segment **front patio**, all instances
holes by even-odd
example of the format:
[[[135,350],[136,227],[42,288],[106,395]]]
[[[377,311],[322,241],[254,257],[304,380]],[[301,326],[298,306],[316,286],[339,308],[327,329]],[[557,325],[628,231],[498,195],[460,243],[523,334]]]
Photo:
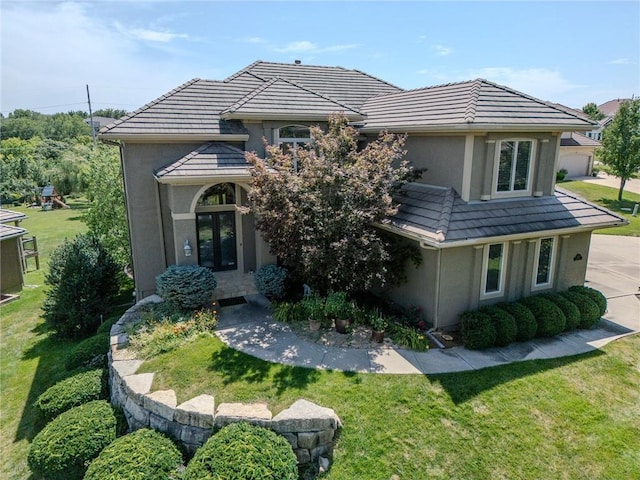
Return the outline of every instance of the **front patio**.
[[[214,272],[217,280],[217,286],[214,293],[215,300],[220,300],[257,294],[258,293],[255,286],[254,277],[253,273],[245,273],[236,270],[232,271]]]

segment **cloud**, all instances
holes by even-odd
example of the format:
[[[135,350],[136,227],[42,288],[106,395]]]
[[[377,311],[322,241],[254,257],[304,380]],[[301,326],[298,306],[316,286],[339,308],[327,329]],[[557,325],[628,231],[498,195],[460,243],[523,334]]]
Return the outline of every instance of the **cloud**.
[[[613,60],[609,62],[610,64],[621,65],[634,65],[637,63],[628,58],[619,58]]]
[[[509,67],[487,67],[471,72],[471,78],[484,78],[491,81],[508,86],[512,88],[532,95],[542,99],[552,99],[569,92],[584,88],[586,85],[575,84],[566,79],[559,71],[542,68],[532,68],[520,69]]]
[[[273,47],[273,50],[280,53],[312,53],[335,52],[358,48],[360,44],[344,44],[332,45],[324,47],[321,47],[312,42],[305,40],[301,41],[291,42],[284,47]]]
[[[240,40],[240,41],[244,43],[255,44],[265,44],[269,43],[267,40],[260,37],[254,37],[256,36],[252,37],[247,37]]]
[[[157,31],[148,29],[134,28],[127,29],[117,22],[115,24],[117,29],[126,35],[134,39],[153,42],[168,43],[175,39],[187,39],[190,37],[186,34],[181,34],[164,31]]]
[[[436,44],[431,46],[431,49],[435,51],[436,55],[441,56],[445,56],[449,55],[455,51],[451,48],[440,44]]]

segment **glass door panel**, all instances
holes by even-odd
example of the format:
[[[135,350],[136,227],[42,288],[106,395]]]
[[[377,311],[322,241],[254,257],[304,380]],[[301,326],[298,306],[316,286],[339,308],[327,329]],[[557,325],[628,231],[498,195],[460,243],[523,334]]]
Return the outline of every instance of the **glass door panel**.
[[[237,256],[235,236],[235,212],[229,211],[222,212],[202,213],[197,213],[197,224],[199,255],[199,264],[215,271],[232,270],[237,268]]]

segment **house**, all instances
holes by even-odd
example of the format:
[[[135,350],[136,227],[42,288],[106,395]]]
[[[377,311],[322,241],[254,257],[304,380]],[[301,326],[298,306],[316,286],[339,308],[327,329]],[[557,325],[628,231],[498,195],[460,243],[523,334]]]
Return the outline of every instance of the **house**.
[[[605,115],[604,118],[599,121],[596,127],[585,133],[588,137],[598,141],[602,141],[602,133],[604,130],[611,122],[615,116],[621,104],[626,101],[630,101],[632,99],[613,99],[598,106],[598,109]]]
[[[84,121],[87,125],[91,127],[96,134],[99,133],[100,129],[109,125],[115,121],[115,118],[100,116],[92,116],[92,117],[84,119]]]
[[[23,228],[19,227],[19,223],[23,220],[27,218],[25,214],[5,209],[0,209],[0,293],[3,297],[12,298],[9,294],[18,292],[22,289],[23,283],[23,267],[22,244],[22,237],[28,232]]]
[[[221,281],[233,284],[222,295],[243,295],[248,287],[239,285],[258,267],[276,261],[254,224],[253,214],[241,215],[236,206],[246,205],[251,176],[244,152],[265,153],[263,138],[273,144],[292,145],[310,142],[309,125],[325,125],[329,115],[341,111],[359,129],[363,143],[375,139],[382,129],[407,134],[407,157],[415,167],[428,169],[421,180],[407,186],[399,198],[399,213],[379,226],[420,247],[423,262],[419,268],[408,267],[409,281],[391,291],[392,298],[405,305],[421,305],[429,322],[438,329],[456,328],[460,312],[487,304],[516,299],[533,293],[560,290],[584,282],[592,230],[626,223],[624,219],[554,187],[562,132],[591,130],[595,123],[571,110],[482,79],[407,91],[360,71],[342,68],[257,61],[222,81],[193,79],[101,130],[101,138],[120,143],[137,295],[140,299],[155,292],[155,277],[172,264],[199,264],[212,268]]]
[[[579,132],[563,132],[561,139],[559,153],[558,170],[563,169],[567,171],[566,177],[571,178],[585,176],[590,176],[593,171],[595,155],[595,151],[601,144],[598,140],[587,136]]]

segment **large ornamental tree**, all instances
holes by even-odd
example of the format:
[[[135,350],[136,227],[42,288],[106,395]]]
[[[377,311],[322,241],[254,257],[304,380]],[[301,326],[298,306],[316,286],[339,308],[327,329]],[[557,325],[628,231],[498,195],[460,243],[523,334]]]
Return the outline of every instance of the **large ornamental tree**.
[[[618,111],[612,121],[603,132],[602,147],[597,150],[597,156],[608,168],[611,174],[621,179],[618,197],[618,201],[622,201],[624,187],[627,180],[637,177],[640,172],[640,98],[628,101],[624,101],[620,106]]]
[[[249,195],[251,210],[256,214],[257,226],[270,246],[271,252],[300,280],[323,293],[333,290],[355,291],[392,285],[402,281],[405,261],[410,259],[419,264],[419,252],[394,236],[374,227],[398,211],[392,197],[404,184],[418,174],[404,158],[405,137],[384,132],[362,149],[358,149],[358,132],[343,115],[334,115],[329,120],[326,133],[318,126],[310,128],[312,143],[292,151],[270,145],[266,145],[267,159],[262,159],[250,152],[246,157],[252,166],[252,189]]]

